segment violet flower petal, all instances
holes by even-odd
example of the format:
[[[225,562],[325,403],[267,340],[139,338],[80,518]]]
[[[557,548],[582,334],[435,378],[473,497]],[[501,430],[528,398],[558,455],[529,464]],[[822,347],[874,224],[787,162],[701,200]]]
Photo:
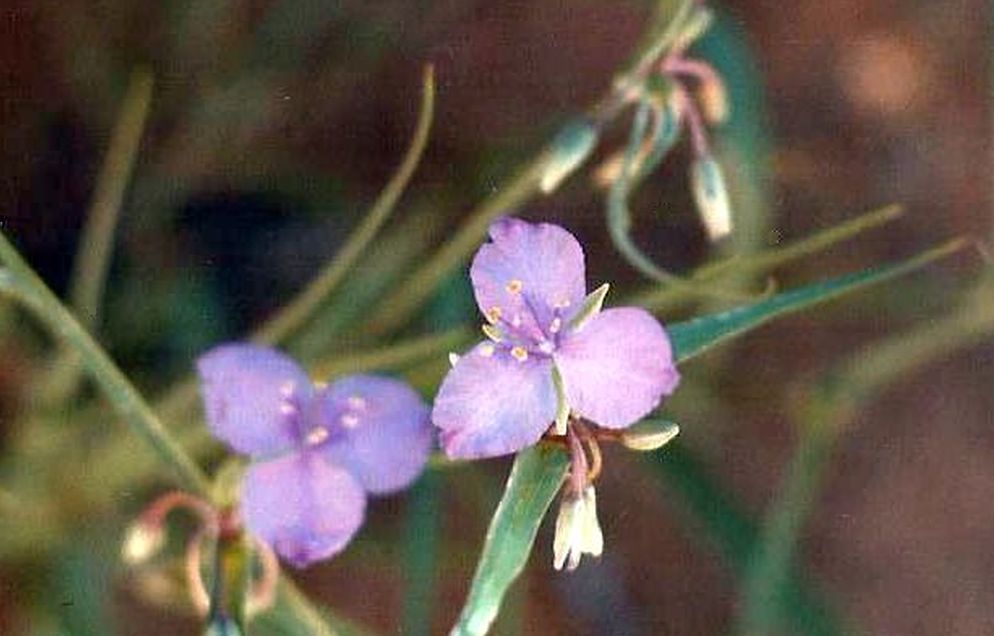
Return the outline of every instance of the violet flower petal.
[[[491,343],[480,343],[471,352],[461,357],[445,378],[436,396],[432,417],[434,424],[441,430],[440,439],[442,447],[450,458],[473,459],[509,454],[536,443],[552,422],[556,409],[556,396],[551,373],[551,361],[547,358],[530,357],[522,363]]]
[[[522,326],[538,337],[537,328],[546,328],[553,317],[551,312],[555,306],[571,308],[564,311],[564,322],[582,302],[585,294],[585,268],[582,248],[572,234],[559,226],[548,224],[531,224],[514,218],[504,218],[492,224],[489,231],[492,241],[481,246],[473,260],[470,273],[476,299],[481,311],[493,321],[494,307],[498,310],[503,319],[511,323],[520,318]]]
[[[556,363],[563,378],[570,407],[579,414],[606,428],[624,428],[644,417],[657,407],[662,397],[672,393],[679,381],[679,375],[674,363],[669,338],[658,321],[645,310],[634,308],[617,308],[603,311],[586,322],[580,330],[567,334],[555,355]]]
[[[359,528],[364,517],[366,496],[360,484],[345,470],[327,463],[321,455],[312,451],[303,451],[271,460],[253,463],[247,470],[242,487],[242,510],[246,527],[253,534],[270,545],[281,556],[296,567],[304,567],[315,561],[327,558],[341,551]]]
[[[228,344],[213,348],[198,359],[197,367],[201,382],[207,422],[214,435],[227,443],[236,451],[256,457],[270,455],[296,447],[301,433],[298,429],[299,413],[314,392],[312,382],[306,374],[293,360],[273,349],[247,344]]]
[[[347,468],[369,493],[382,494],[402,489],[415,480],[426,464],[432,446],[432,433],[429,421],[429,409],[416,392],[403,382],[392,378],[358,375],[344,378],[333,383],[316,398],[321,417],[330,432],[329,441],[319,447],[330,462]]]

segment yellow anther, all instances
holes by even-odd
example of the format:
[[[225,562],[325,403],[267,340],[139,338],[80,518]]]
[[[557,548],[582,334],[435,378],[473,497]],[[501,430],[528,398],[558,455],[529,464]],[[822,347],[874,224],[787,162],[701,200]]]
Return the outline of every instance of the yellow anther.
[[[523,287],[523,282],[519,279],[513,279],[507,283],[506,288],[507,292],[512,294],[516,294],[520,293]]]
[[[328,430],[322,426],[318,426],[311,430],[306,437],[306,442],[311,446],[317,445],[327,440],[330,434]]]
[[[497,323],[500,319],[502,315],[502,309],[498,306],[494,306],[489,308],[485,314],[488,321],[493,324]]]
[[[489,357],[493,355],[495,350],[493,345],[489,343],[484,343],[486,344],[481,345],[479,349],[480,355],[485,357]]]
[[[528,353],[522,346],[516,346],[511,349],[511,354],[514,358],[520,362],[526,361],[528,357]]]

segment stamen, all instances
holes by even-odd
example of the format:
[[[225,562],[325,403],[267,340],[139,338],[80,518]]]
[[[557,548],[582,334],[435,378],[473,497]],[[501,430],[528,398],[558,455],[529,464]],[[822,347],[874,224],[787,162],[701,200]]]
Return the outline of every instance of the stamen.
[[[523,282],[519,279],[513,279],[507,283],[506,288],[507,292],[511,294],[516,294],[520,293],[523,288]]]
[[[299,413],[299,408],[294,404],[289,402],[285,402],[280,405],[280,411],[283,415],[287,416],[291,416],[295,415]]]
[[[325,389],[328,387],[328,383],[323,381],[317,381],[313,383],[316,390],[320,391]]]
[[[562,326],[562,321],[560,317],[555,317],[551,322],[549,328],[549,332],[552,334],[557,334],[561,330]]]
[[[498,306],[494,306],[489,308],[485,314],[487,319],[491,324],[495,324],[499,321],[502,316],[502,309]]]
[[[366,408],[367,404],[366,400],[362,397],[358,395],[352,395],[347,399],[347,403],[349,407],[355,410],[363,410]]]
[[[280,386],[280,393],[283,397],[288,398],[292,397],[295,391],[296,387],[295,382],[291,381],[287,381]]]
[[[528,358],[528,353],[522,346],[516,346],[511,349],[511,354],[514,358],[520,362],[525,362]]]
[[[494,354],[495,348],[492,344],[488,343],[484,343],[484,344],[480,346],[479,351],[482,356],[486,357],[490,357]]]
[[[455,367],[459,360],[460,356],[453,352],[448,353],[448,359],[451,367]]]
[[[555,349],[555,345],[551,342],[547,340],[544,340],[538,344],[538,350],[547,355],[552,354]]]
[[[309,432],[306,438],[307,445],[315,446],[327,440],[329,436],[329,432],[325,427],[317,426]]]

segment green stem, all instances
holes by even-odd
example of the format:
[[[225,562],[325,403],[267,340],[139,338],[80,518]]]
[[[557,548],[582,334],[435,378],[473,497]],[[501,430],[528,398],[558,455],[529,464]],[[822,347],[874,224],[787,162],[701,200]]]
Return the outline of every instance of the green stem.
[[[458,327],[436,334],[432,334],[372,350],[349,354],[338,353],[312,366],[310,371],[312,376],[321,379],[352,373],[359,373],[374,370],[390,370],[403,368],[407,365],[432,356],[443,355],[468,343],[473,333],[465,327]]]
[[[903,375],[955,350],[972,345],[994,333],[994,307],[979,294],[945,318],[888,338],[855,355],[816,384],[816,390],[804,392],[810,396],[796,410],[795,417],[801,436],[784,476],[780,490],[770,506],[743,587],[743,604],[738,633],[745,635],[775,633],[786,610],[779,594],[787,584],[801,531],[818,497],[824,472],[830,461],[836,442],[860,406]]]
[[[0,258],[10,269],[9,274],[0,278],[0,287],[14,295],[44,324],[57,336],[80,355],[83,365],[88,369],[111,403],[136,434],[154,450],[161,460],[172,468],[182,487],[200,496],[209,497],[209,482],[206,476],[164,427],[153,410],[101,347],[19,255],[6,236],[0,233]]]
[[[491,222],[502,214],[521,206],[540,192],[540,183],[546,167],[546,149],[526,162],[503,187],[469,213],[469,217],[454,234],[429,260],[398,286],[394,292],[383,300],[378,311],[372,316],[366,328],[367,334],[382,335],[403,326],[414,313],[430,298],[438,286],[456,267],[465,262],[484,236]],[[615,117],[632,98],[632,92],[644,81],[653,63],[677,38],[693,7],[693,0],[679,0],[679,5],[673,12],[668,11],[670,3],[665,1],[660,4],[656,21],[667,25],[658,36],[653,36],[637,55],[634,62],[622,73],[617,76],[610,91],[591,110],[591,119],[601,126]]]
[[[346,243],[313,281],[277,314],[252,335],[252,341],[264,343],[278,343],[293,333],[306,323],[329,295],[344,279],[392,213],[418,165],[428,141],[434,112],[435,90],[433,66],[429,65],[424,70],[423,91],[419,117],[411,143],[400,166],[362,221],[350,236]]]
[[[112,253],[115,233],[122,209],[122,202],[133,171],[150,106],[153,88],[153,76],[146,69],[137,69],[132,74],[118,119],[111,135],[110,144],[94,189],[93,198],[80,239],[80,246],[77,250],[69,287],[69,302],[81,324],[91,332],[95,332],[99,322]],[[80,359],[74,351],[65,350],[55,359],[50,372],[38,385],[37,396],[41,404],[61,404],[77,389],[81,376]]]
[[[822,251],[896,219],[903,214],[903,207],[896,205],[890,205],[821,231],[811,236],[797,240],[785,246],[767,250],[750,257],[733,257],[701,267],[690,277],[690,281],[697,283],[717,280],[725,276],[746,277],[768,272],[784,265]],[[656,313],[664,313],[698,296],[690,290],[659,287],[655,287],[640,292],[629,298],[626,302],[644,307]]]
[[[150,72],[140,68],[132,73],[119,118],[111,135],[109,148],[96,184],[91,205],[76,254],[69,294],[70,302],[81,324],[91,330],[97,325],[112,252],[114,234],[120,217],[124,195],[134,167],[151,102],[153,87],[153,78]]]

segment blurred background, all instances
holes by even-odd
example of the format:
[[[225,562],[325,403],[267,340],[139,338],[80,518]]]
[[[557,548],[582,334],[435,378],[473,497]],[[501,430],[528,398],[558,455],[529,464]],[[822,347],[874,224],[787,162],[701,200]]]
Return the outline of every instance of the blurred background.
[[[241,337],[299,289],[340,246],[400,161],[416,121],[423,63],[434,62],[438,89],[436,122],[422,164],[386,230],[324,313],[326,320],[291,343],[290,350],[310,361],[367,349],[372,343],[355,334],[377,298],[442,241],[475,204],[493,192],[565,122],[602,96],[638,41],[652,8],[648,2],[228,0],[186,0],[164,3],[6,0],[0,8],[0,225],[56,292],[66,293],[77,243],[130,76],[144,68],[154,81],[147,123],[124,201],[99,338],[148,395],[160,395],[213,342]],[[990,7],[981,1],[729,1],[712,3],[719,20],[693,53],[718,66],[731,88],[732,119],[715,133],[743,230],[730,250],[753,250],[802,237],[884,204],[901,202],[908,212],[896,222],[776,273],[783,288],[900,257],[959,234],[990,241],[991,229]],[[551,534],[546,527],[495,631],[504,634],[717,634],[736,630],[749,603],[749,566],[735,542],[774,508],[805,430],[797,409],[836,367],[885,339],[940,323],[974,288],[982,260],[970,254],[895,283],[768,326],[691,364],[669,414],[682,425],[676,465],[610,451],[600,494],[607,552],[570,575],[551,571]],[[988,332],[924,357],[848,413],[807,502],[790,590],[822,607],[781,633],[994,634],[994,436],[994,341]],[[0,325],[0,512],[8,537],[0,536],[0,634],[187,633],[197,626],[183,608],[165,609],[114,557],[124,526],[168,481],[161,475],[123,484],[97,469],[103,448],[130,433],[96,400],[70,412],[31,416],[52,352],[40,329],[7,307]],[[360,538],[341,556],[297,577],[314,600],[380,633],[442,633],[457,614],[509,464],[496,462],[432,472],[409,494],[375,502]],[[686,190],[687,149],[681,146],[638,193],[635,236],[652,256],[674,270],[689,271],[713,257]],[[589,282],[616,281],[619,294],[645,286],[606,238],[603,197],[584,171],[553,196],[534,200],[515,213],[564,223],[587,245]],[[396,340],[478,320],[461,271]],[[442,355],[399,371],[430,395],[446,365]],[[672,320],[717,307],[705,303],[673,309]],[[611,128],[604,148],[623,142],[624,122]],[[41,500],[54,502],[35,517],[20,508]]]

